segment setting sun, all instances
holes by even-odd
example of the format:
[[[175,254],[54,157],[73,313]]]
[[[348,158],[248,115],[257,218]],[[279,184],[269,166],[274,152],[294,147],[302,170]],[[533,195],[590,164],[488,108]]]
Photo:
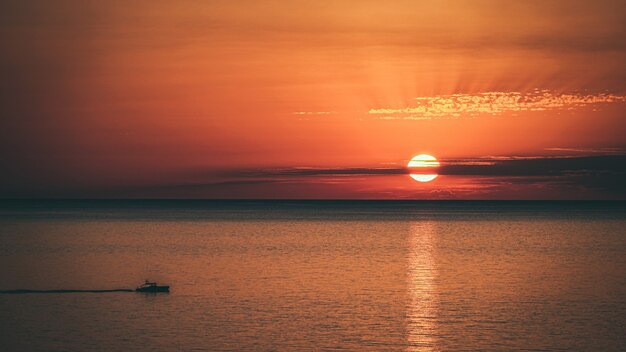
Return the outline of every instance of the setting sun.
[[[412,158],[407,165],[407,166],[411,172],[410,177],[417,181],[422,182],[428,182],[433,180],[437,178],[438,174],[432,172],[432,168],[440,167],[440,164],[435,157],[427,154],[421,154]],[[420,168],[417,170],[414,168]],[[426,173],[424,171],[430,171]]]
[[[412,158],[409,162],[407,166],[410,168],[415,167],[438,167],[440,164],[435,157],[432,156],[427,154],[421,154]]]

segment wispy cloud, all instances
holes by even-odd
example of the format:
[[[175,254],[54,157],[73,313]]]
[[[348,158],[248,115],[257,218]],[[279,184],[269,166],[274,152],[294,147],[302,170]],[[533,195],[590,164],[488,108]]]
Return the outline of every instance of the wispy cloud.
[[[626,154],[626,149],[622,148],[580,148],[554,147],[549,148],[545,148],[546,151],[555,152],[567,152],[581,154],[579,153],[587,154],[591,153],[592,154],[603,154],[607,155],[614,154]]]
[[[296,117],[301,120],[310,120],[316,118],[327,117],[338,114],[338,112],[334,111],[297,111],[291,113]]]
[[[401,167],[371,167],[349,168],[325,168],[303,167],[296,167],[294,168],[282,168],[262,169],[237,171],[236,174],[245,177],[276,177],[299,176],[348,176],[371,175],[385,175],[406,174],[408,169]]]
[[[454,160],[443,162],[437,173],[442,175],[487,176],[532,177],[537,176],[563,176],[577,174],[603,174],[622,175],[626,174],[626,154],[616,155],[574,156],[540,156],[497,158],[489,157],[478,159]]]
[[[527,111],[565,111],[588,107],[595,108],[602,104],[626,102],[626,96],[606,93],[586,94],[577,93],[563,94],[547,90],[535,90],[529,93],[513,92],[487,92],[476,94],[457,94],[416,97],[412,105],[400,108],[388,107],[379,107],[370,109],[367,114],[379,120],[421,120],[438,119],[471,118],[484,114],[496,116],[508,113],[513,113]]]

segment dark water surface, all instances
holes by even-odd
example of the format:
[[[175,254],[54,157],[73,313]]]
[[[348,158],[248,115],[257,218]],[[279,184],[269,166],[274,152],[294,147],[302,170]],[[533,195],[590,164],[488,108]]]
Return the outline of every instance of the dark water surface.
[[[44,290],[98,290],[133,288],[147,278],[173,287],[170,294],[142,294],[130,292],[23,294],[0,294],[0,351],[105,351],[116,350],[187,351],[322,351],[561,350],[626,351],[626,202],[480,202],[184,201],[1,201],[0,206],[0,291],[19,289]]]

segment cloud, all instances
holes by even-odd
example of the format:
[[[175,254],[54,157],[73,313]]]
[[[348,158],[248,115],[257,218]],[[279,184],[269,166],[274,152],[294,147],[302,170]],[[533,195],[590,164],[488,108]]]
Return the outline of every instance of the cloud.
[[[303,176],[348,176],[371,175],[388,175],[407,174],[407,168],[397,167],[378,167],[344,168],[323,168],[301,167],[295,168],[285,168],[263,169],[235,171],[231,175],[239,175],[245,177],[258,177]]]
[[[300,120],[308,120],[317,119],[325,117],[330,117],[334,115],[338,115],[339,113],[340,112],[332,111],[297,111],[291,113]]]
[[[561,152],[585,153],[591,153],[612,154],[626,154],[626,150],[623,148],[576,148],[554,147],[549,148],[545,148],[546,151]]]
[[[442,165],[437,172],[442,175],[487,176],[561,176],[574,173],[597,174],[626,174],[626,154],[616,155],[576,156],[513,157],[503,158],[488,157],[483,159],[451,160],[447,162],[442,162]]]
[[[371,109],[366,113],[378,120],[419,120],[442,119],[471,118],[484,114],[495,116],[526,111],[566,111],[589,107],[597,107],[602,104],[619,103],[626,102],[626,96],[605,93],[587,94],[576,93],[562,94],[547,90],[535,90],[529,93],[511,92],[487,92],[476,94],[458,94],[427,96],[414,98],[414,104],[403,108],[380,107]]]

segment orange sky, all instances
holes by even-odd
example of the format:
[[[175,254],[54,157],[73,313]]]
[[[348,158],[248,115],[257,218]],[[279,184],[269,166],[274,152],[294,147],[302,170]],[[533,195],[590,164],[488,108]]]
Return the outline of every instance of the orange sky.
[[[626,198],[625,188],[605,188],[569,181],[565,185],[554,180],[529,182],[481,180],[489,175],[442,175],[430,184],[418,184],[406,175],[342,174],[336,181],[317,175],[247,177],[249,170],[312,168],[316,169],[403,167],[412,156],[426,152],[443,160],[493,157],[616,156],[594,171],[609,170],[613,181],[623,175],[618,163],[626,147],[626,7],[622,1],[298,1],[124,1],[33,0],[4,2],[0,6],[2,93],[0,97],[2,164],[0,197],[103,197],[295,198]],[[545,176],[565,176],[581,170],[544,170]]]

